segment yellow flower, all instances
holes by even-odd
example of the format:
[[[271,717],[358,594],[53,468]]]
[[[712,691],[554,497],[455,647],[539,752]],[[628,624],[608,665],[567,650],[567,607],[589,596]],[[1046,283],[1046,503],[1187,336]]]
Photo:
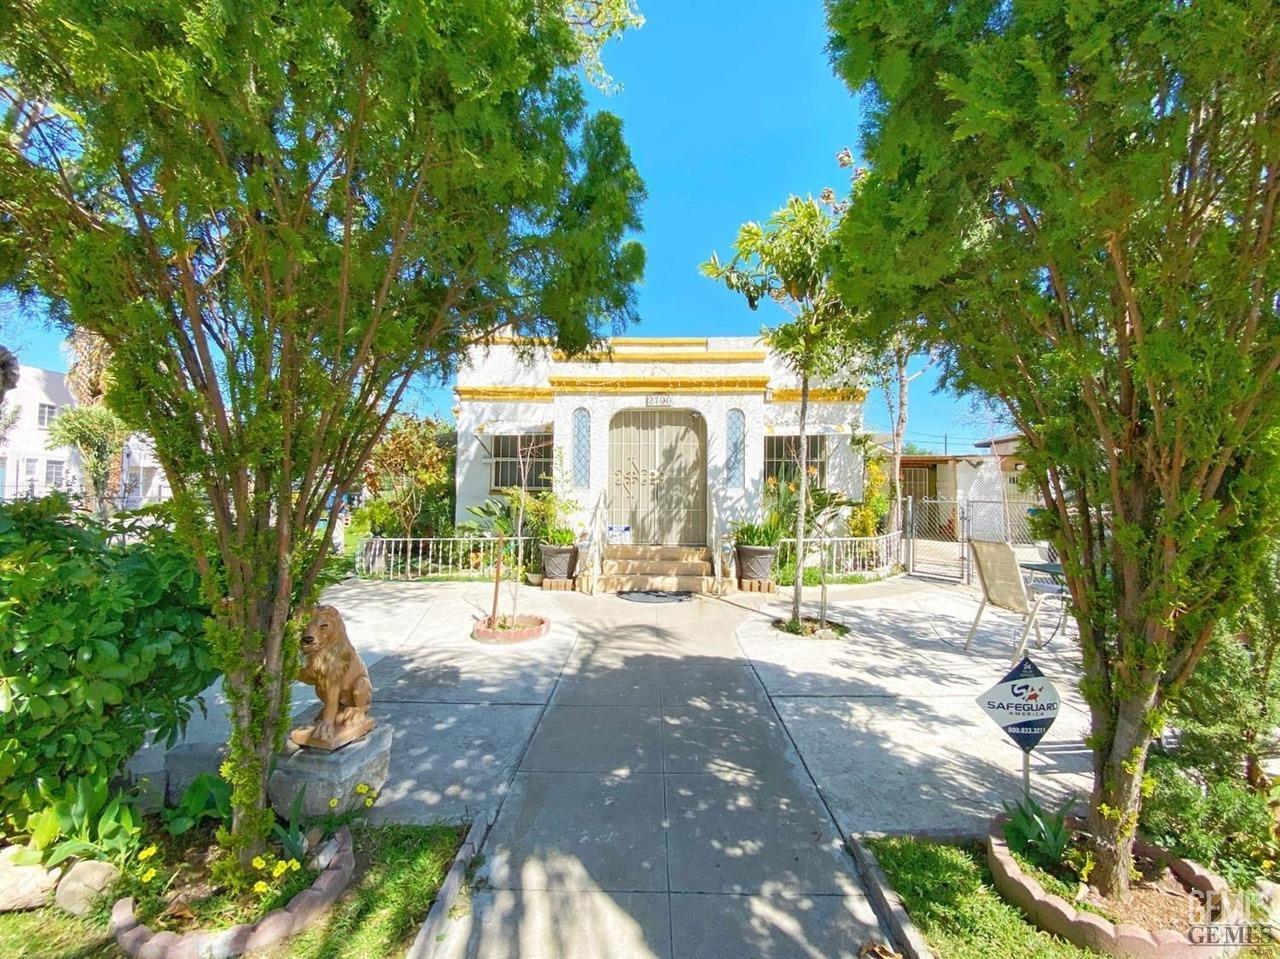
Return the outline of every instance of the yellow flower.
[[[141,875],[141,880],[144,884],[149,883],[156,877],[156,869],[153,867],[148,869]]]
[[[266,863],[261,856],[256,856],[250,861],[253,867],[258,870],[262,870],[266,868]]]
[[[294,872],[299,871],[300,867],[300,862],[296,859],[291,859],[288,863],[289,869]]]
[[[289,869],[288,865],[285,861],[281,860],[276,862],[272,870],[272,874],[274,878],[278,878]]]
[[[355,792],[360,795],[363,795],[369,792],[370,788],[368,784],[362,782],[356,785]]]
[[[270,888],[266,882],[259,880],[253,885],[253,891],[259,895],[265,895],[270,892]]]
[[[138,854],[138,858],[139,862],[144,862],[154,856],[158,850],[156,845],[152,844],[143,850]]]
[[[330,809],[336,809],[339,803],[338,799],[336,797],[329,799],[328,805]]]
[[[370,808],[374,803],[374,799],[371,797],[369,797],[364,800],[364,804],[366,808]]]

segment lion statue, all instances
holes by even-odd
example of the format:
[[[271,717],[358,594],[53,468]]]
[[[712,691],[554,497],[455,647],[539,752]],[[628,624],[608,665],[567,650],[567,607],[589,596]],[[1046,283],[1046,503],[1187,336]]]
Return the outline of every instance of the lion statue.
[[[291,738],[297,745],[332,750],[366,736],[376,725],[369,715],[372,698],[372,688],[367,669],[349,639],[340,613],[334,606],[316,605],[306,612],[307,620],[301,639],[302,666],[297,679],[313,686],[322,704],[311,725],[292,730]]]

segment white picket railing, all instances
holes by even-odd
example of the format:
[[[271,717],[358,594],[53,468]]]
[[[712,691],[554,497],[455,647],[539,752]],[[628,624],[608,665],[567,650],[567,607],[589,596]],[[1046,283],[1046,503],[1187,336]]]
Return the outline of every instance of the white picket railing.
[[[434,538],[399,538],[369,537],[361,540],[356,550],[355,567],[357,575],[368,578],[404,580],[427,579],[483,579],[493,577],[499,554],[498,539],[485,536],[463,536]],[[504,539],[501,551],[505,577],[510,569],[514,569],[517,552],[517,539]],[[538,546],[537,538],[525,537],[523,554],[527,567],[532,553]]]
[[[816,567],[821,563],[828,577],[861,574],[885,576],[906,564],[901,530],[870,537],[815,537],[805,541],[806,567]],[[779,545],[775,567],[782,567],[794,562],[795,539],[783,539]]]

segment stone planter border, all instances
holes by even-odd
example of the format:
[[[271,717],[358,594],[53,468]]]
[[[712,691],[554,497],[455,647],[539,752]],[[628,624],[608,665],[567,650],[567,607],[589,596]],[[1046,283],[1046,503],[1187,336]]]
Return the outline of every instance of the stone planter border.
[[[437,895],[404,959],[427,959],[434,956],[438,945],[445,935],[445,926],[466,883],[467,873],[474,858],[482,846],[497,815],[497,806],[492,806],[474,820],[463,842],[456,853],[455,858],[438,891]]]
[[[533,640],[546,635],[550,628],[550,621],[545,617],[529,615],[520,615],[519,620],[533,621],[519,628],[513,629],[492,629],[484,625],[485,620],[478,620],[473,627],[471,634],[472,639],[481,643],[498,645],[513,644]]]
[[[1014,859],[1004,838],[1003,828],[1006,817],[1000,814],[991,823],[986,839],[988,862],[995,886],[1005,899],[1022,910],[1038,928],[1059,936],[1075,945],[1113,956],[1137,959],[1205,959],[1216,956],[1237,954],[1239,947],[1216,950],[1189,940],[1186,932],[1170,929],[1149,930],[1130,923],[1115,924],[1095,913],[1077,909],[1059,896],[1046,892],[1034,878],[1025,874]],[[1161,863],[1192,889],[1216,893],[1228,892],[1227,882],[1197,863],[1176,857],[1164,850],[1141,840],[1134,840],[1135,854]],[[1221,923],[1238,922],[1242,917],[1231,915],[1219,919]]]
[[[900,899],[883,872],[872,849],[856,835],[847,834],[847,845],[854,859],[874,909],[892,938],[894,946],[908,959],[936,959],[924,936],[914,924]]]
[[[355,862],[350,831],[344,826],[337,834],[338,847],[332,859],[310,887],[297,893],[285,908],[272,910],[252,925],[241,924],[217,931],[195,930],[182,934],[166,931],[157,932],[135,920],[133,897],[122,898],[115,903],[111,914],[110,929],[120,949],[128,955],[142,959],[227,959],[251,950],[266,949],[307,928],[330,908],[349,885],[354,874]]]

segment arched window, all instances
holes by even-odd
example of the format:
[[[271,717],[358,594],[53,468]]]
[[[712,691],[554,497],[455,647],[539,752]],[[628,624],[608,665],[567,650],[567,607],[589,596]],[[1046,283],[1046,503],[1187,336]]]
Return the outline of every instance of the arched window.
[[[745,487],[745,466],[746,434],[745,415],[741,410],[736,408],[728,411],[726,421],[726,486],[731,489],[741,489]]]
[[[572,419],[572,476],[574,488],[586,488],[590,486],[591,432],[591,419],[589,411],[584,408],[579,408],[574,411]]]

